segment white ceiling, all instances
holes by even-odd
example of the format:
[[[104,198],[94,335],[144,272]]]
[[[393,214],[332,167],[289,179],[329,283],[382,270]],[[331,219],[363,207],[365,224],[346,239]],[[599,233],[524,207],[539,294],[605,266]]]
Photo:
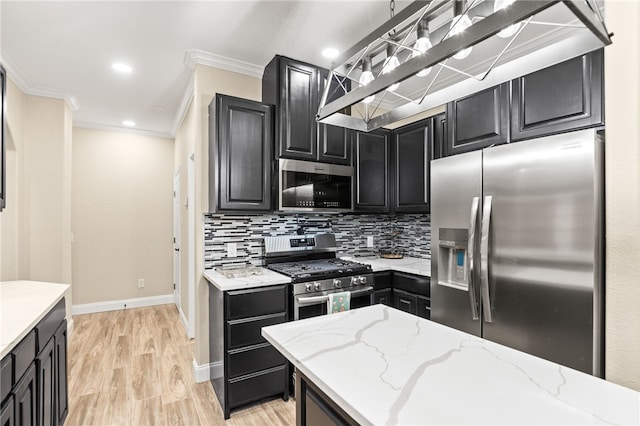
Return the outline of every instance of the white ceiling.
[[[138,131],[167,136],[174,135],[181,113],[179,109],[188,87],[191,71],[187,65],[187,52],[192,49],[204,51],[208,59],[259,77],[263,68],[276,53],[329,68],[331,63],[320,54],[323,47],[332,46],[344,51],[389,18],[389,2],[377,0],[343,1],[95,1],[46,1],[42,2],[1,0],[0,5],[0,55],[10,77],[27,93],[64,98],[77,107],[73,114],[75,126],[102,128],[121,128],[123,119],[135,120]],[[125,62],[134,67],[131,75],[121,75],[112,71],[111,64],[116,61]],[[396,12],[402,9],[409,1],[397,1]]]

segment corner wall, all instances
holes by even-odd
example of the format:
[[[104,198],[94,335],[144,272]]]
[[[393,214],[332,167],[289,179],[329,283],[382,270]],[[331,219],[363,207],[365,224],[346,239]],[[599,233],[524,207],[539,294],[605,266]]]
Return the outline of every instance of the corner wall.
[[[605,0],[606,21],[608,30],[614,33],[612,45],[605,48],[606,176],[606,255],[605,374],[606,379],[640,391],[640,1]]]

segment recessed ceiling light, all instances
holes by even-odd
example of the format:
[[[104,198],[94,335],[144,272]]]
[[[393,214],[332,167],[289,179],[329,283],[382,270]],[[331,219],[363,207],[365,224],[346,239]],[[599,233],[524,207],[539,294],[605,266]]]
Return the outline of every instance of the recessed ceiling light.
[[[130,120],[125,120],[121,123],[125,126],[128,127],[133,127],[137,124],[134,121]]]
[[[339,55],[339,51],[337,49],[330,47],[322,50],[322,55],[327,58],[335,58]]]
[[[122,63],[113,63],[112,66],[113,69],[118,72],[123,73],[127,73],[127,74],[132,72],[132,67],[126,64]]]

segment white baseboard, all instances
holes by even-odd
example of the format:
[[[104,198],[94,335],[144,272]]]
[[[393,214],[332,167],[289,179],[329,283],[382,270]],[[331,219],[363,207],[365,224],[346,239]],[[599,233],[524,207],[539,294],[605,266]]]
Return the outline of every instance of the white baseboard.
[[[179,305],[176,305],[178,309],[180,319],[185,329],[185,333],[189,334],[188,333],[188,321],[182,309]]]
[[[211,376],[216,377],[223,377],[223,363],[221,362],[212,363],[200,365],[196,364],[195,358],[192,362],[192,367],[194,379],[196,383],[200,383],[205,382],[210,380]]]
[[[174,297],[172,293],[167,295],[163,295],[121,300],[100,302],[76,305],[72,305],[72,315],[86,314],[91,313],[119,310],[130,308],[134,308],[152,306],[174,303]]]
[[[72,317],[68,319],[67,320],[67,338],[70,338],[73,332],[74,326],[74,321]]]

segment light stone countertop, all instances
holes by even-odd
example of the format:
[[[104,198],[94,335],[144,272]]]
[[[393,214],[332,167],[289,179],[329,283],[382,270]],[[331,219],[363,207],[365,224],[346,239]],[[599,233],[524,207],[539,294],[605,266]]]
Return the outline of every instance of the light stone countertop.
[[[291,282],[291,278],[290,278],[266,268],[257,268],[261,270],[261,275],[252,275],[247,277],[231,278],[226,277],[214,270],[205,270],[202,275],[215,287],[222,291],[227,291],[239,289],[245,289],[273,285],[289,283]]]
[[[0,283],[0,359],[9,353],[65,295],[71,285],[55,283],[31,281],[9,281]]]
[[[375,256],[367,257],[343,256],[340,258],[371,265],[373,272],[379,272],[389,270],[403,272],[430,277],[431,275],[431,263],[430,259],[415,258],[409,257],[405,257],[401,259],[386,259]]]
[[[362,425],[490,424],[494,425],[537,424],[640,424],[640,393],[533,356],[382,305],[375,305],[336,314],[266,327],[262,329],[263,336],[348,414]]]

